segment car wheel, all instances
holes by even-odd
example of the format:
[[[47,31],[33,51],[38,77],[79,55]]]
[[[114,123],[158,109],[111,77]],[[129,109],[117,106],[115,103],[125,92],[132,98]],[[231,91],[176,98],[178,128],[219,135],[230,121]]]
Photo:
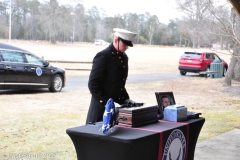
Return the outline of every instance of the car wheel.
[[[56,74],[52,80],[51,87],[50,85],[49,91],[54,92],[60,92],[62,89],[63,84],[63,80],[61,76],[58,74],[57,75]]]
[[[187,72],[185,71],[180,71],[181,76],[182,75],[186,75]]]
[[[224,67],[223,70],[223,77],[225,77],[227,72],[227,67]]]

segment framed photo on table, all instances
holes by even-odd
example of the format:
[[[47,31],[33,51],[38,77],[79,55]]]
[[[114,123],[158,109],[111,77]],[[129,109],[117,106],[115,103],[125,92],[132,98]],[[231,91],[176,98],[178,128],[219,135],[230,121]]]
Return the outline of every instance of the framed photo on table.
[[[159,110],[158,113],[159,114],[158,117],[160,119],[162,119],[164,115],[163,114],[163,110],[162,99],[164,98],[168,98],[170,103],[170,105],[174,105],[176,104],[175,101],[174,97],[173,92],[169,91],[170,92],[159,91],[161,92],[155,92],[155,94]]]

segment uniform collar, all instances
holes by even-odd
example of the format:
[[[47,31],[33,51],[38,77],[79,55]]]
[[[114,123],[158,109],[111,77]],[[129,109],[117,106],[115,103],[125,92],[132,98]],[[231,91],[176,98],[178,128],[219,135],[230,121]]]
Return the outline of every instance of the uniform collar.
[[[111,51],[111,54],[114,55],[124,55],[126,53],[117,51],[113,45],[113,43],[111,43],[109,47],[110,47]]]

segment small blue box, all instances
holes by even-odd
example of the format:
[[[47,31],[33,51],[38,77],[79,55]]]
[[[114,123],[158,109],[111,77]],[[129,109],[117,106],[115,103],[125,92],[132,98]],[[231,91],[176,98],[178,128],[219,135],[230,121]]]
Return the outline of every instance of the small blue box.
[[[181,105],[169,105],[171,106],[166,106],[168,107],[164,108],[164,116],[163,120],[169,121],[180,122],[178,121],[183,121],[187,120],[187,108],[185,106]]]

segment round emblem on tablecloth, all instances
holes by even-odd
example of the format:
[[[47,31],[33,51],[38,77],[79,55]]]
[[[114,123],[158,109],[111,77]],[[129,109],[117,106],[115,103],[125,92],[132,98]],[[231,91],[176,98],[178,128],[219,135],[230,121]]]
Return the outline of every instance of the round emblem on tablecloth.
[[[42,74],[42,69],[39,67],[37,67],[36,70],[36,74],[39,76],[43,75]]]
[[[163,154],[162,160],[184,160],[186,152],[186,140],[184,135],[181,130],[177,129],[176,129],[172,131],[172,132],[168,138],[167,142],[166,142]]]

